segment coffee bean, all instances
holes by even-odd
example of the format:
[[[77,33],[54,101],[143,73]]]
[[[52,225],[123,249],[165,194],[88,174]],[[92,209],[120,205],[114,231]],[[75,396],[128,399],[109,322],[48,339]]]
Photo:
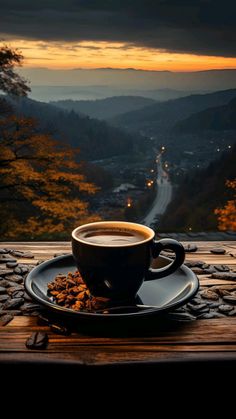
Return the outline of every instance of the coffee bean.
[[[202,298],[212,300],[216,300],[214,301],[218,300],[219,297],[217,293],[213,291],[209,290],[211,289],[207,289],[201,292],[201,294]]]
[[[28,250],[27,252],[23,252],[22,258],[33,259],[34,257],[33,253],[29,252]]]
[[[14,268],[18,266],[18,262],[7,262],[6,265],[8,268]]]
[[[13,321],[13,315],[6,314],[0,317],[0,326],[6,326],[12,319]]]
[[[17,287],[18,287],[22,289],[24,288],[23,284],[20,284],[12,281],[8,281],[8,289],[14,287],[12,288]]]
[[[7,249],[0,248],[0,254],[4,254],[8,253]]]
[[[210,309],[207,305],[207,307],[201,309],[196,312],[195,313],[195,314],[198,318],[200,314],[204,313],[208,313],[210,310]]]
[[[188,244],[184,246],[184,248],[185,252],[195,252],[199,249],[198,248],[195,244]]]
[[[12,258],[10,255],[6,254],[0,254],[0,264],[8,263],[12,262],[16,262],[16,259]]]
[[[197,297],[196,297],[192,299],[191,300],[191,304],[198,305],[202,303],[202,302],[201,298]]]
[[[236,295],[226,295],[222,297],[224,298],[223,299],[224,301],[235,305],[236,303]]]
[[[223,248],[213,248],[209,251],[214,254],[219,254],[221,255],[226,253],[226,250]]]
[[[221,305],[220,305],[218,309],[219,309],[219,311],[223,313],[227,313],[234,309],[234,307],[229,305],[223,304]]]
[[[210,309],[218,308],[221,304],[220,302],[208,302],[207,305],[208,303],[208,307],[210,307]]]
[[[10,309],[14,309],[19,307],[24,303],[24,299],[22,298],[13,298],[11,299],[10,299],[4,304],[3,309],[8,310]]]
[[[211,274],[216,272],[216,270],[213,266],[209,266],[211,267],[204,269],[204,273],[207,274]]]
[[[205,273],[203,269],[199,267],[195,267],[191,268],[193,272],[197,275],[200,275]]]
[[[13,270],[11,269],[6,269],[2,268],[4,269],[0,269],[0,276],[5,276],[13,273]],[[16,267],[15,269],[17,269]]]
[[[21,291],[25,290],[24,289],[24,286],[22,285],[16,284],[18,285],[15,285],[11,287],[10,286],[7,290],[7,292],[11,295],[16,292]]]
[[[210,265],[206,263],[205,262],[202,266],[202,269],[206,269],[210,268],[211,265]]]
[[[196,312],[202,311],[203,309],[207,308],[207,304],[203,303],[198,305],[194,305],[190,303],[188,303],[187,306],[191,311]]]
[[[9,282],[5,279],[1,279],[0,282],[0,286],[3,287],[8,287],[9,286]]]
[[[64,326],[57,324],[51,324],[50,328],[52,332],[53,332],[57,334],[65,335],[69,335],[71,332]]]
[[[206,262],[198,260],[196,261],[189,261],[185,262],[185,265],[189,267],[190,268],[197,267],[201,267],[206,264],[204,263]]]
[[[224,297],[225,296],[230,295],[232,294],[228,291],[223,289],[221,290],[222,289],[218,290],[218,293],[220,297]]]
[[[34,350],[40,349],[44,349],[47,347],[48,341],[48,337],[47,333],[43,332],[33,332],[29,338],[27,339],[25,344],[28,349],[36,349]]]
[[[0,295],[0,301],[1,303],[4,302],[9,299],[9,295],[7,294],[3,294],[5,295]]]
[[[232,281],[236,280],[236,273],[232,272],[217,272],[219,273],[214,273],[210,276],[215,279],[234,280]]]
[[[16,291],[11,294],[12,296],[12,298],[23,298],[24,296],[24,291],[22,290],[20,291]]]
[[[14,256],[18,258],[21,258],[23,254],[23,252],[15,250],[10,250],[10,253]]]
[[[28,273],[29,270],[27,266],[22,265],[18,265],[14,270],[14,273],[23,275],[27,273]]]
[[[229,272],[230,270],[229,266],[225,265],[214,265],[214,267],[217,271],[222,272]]]
[[[0,287],[0,294],[5,294],[6,292],[6,288],[1,286]]]
[[[30,302],[28,303],[23,303],[25,304],[21,305],[21,308],[20,308],[23,313],[29,313],[42,308],[41,307],[39,304],[35,303],[30,303]]]
[[[7,275],[5,278],[10,281],[16,282],[17,283],[22,283],[23,281],[23,277],[20,275],[14,274],[10,274],[12,275]]]

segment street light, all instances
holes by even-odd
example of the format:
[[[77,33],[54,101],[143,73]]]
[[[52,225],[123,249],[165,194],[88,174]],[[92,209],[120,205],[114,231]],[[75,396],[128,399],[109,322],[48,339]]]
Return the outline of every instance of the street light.
[[[163,151],[165,151],[165,146],[162,146],[161,149]]]

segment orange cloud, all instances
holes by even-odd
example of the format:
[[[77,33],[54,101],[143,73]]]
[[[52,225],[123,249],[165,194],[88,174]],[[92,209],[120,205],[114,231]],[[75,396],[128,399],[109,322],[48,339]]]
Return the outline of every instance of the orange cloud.
[[[213,69],[231,69],[236,68],[236,58],[229,58],[214,56],[205,56],[189,54],[173,53],[155,49],[135,46],[130,44],[122,43],[96,42],[88,41],[64,43],[56,42],[33,41],[18,39],[11,42],[11,46],[20,49],[25,58],[24,63],[24,67],[46,67],[52,69],[92,68],[108,67],[121,69],[126,68],[132,68],[146,70],[192,71],[208,70]]]

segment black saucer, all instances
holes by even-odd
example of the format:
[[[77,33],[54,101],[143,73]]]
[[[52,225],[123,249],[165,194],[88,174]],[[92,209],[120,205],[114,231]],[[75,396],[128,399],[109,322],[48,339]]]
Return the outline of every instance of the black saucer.
[[[106,314],[99,312],[95,312],[75,311],[58,305],[52,302],[47,292],[47,284],[53,280],[58,273],[63,273],[74,272],[76,268],[73,256],[71,254],[63,256],[57,257],[48,261],[44,262],[33,269],[26,278],[25,285],[26,290],[30,296],[48,309],[61,314],[69,315],[75,319],[84,318],[89,319],[122,318],[153,315],[172,310],[183,305],[197,293],[199,285],[197,277],[189,268],[183,265],[173,274],[161,279],[145,282],[140,289],[136,298],[135,304],[112,309]],[[153,267],[157,268],[162,267],[170,263],[170,259],[161,256],[153,262]]]

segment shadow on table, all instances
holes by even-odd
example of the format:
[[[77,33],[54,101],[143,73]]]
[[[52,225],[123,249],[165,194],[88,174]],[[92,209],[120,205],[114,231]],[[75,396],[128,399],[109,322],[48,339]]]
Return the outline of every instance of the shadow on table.
[[[179,320],[175,313],[170,313],[158,315],[154,314],[147,317],[147,316],[115,318],[106,318],[80,319],[75,321],[74,318],[67,317],[64,315],[60,316],[57,312],[55,315],[51,312],[44,311],[38,319],[38,325],[54,325],[65,330],[65,335],[67,330],[69,334],[75,332],[86,335],[97,336],[117,337],[156,336],[163,331],[167,332],[173,330],[179,330],[180,332],[192,321],[186,320]]]

